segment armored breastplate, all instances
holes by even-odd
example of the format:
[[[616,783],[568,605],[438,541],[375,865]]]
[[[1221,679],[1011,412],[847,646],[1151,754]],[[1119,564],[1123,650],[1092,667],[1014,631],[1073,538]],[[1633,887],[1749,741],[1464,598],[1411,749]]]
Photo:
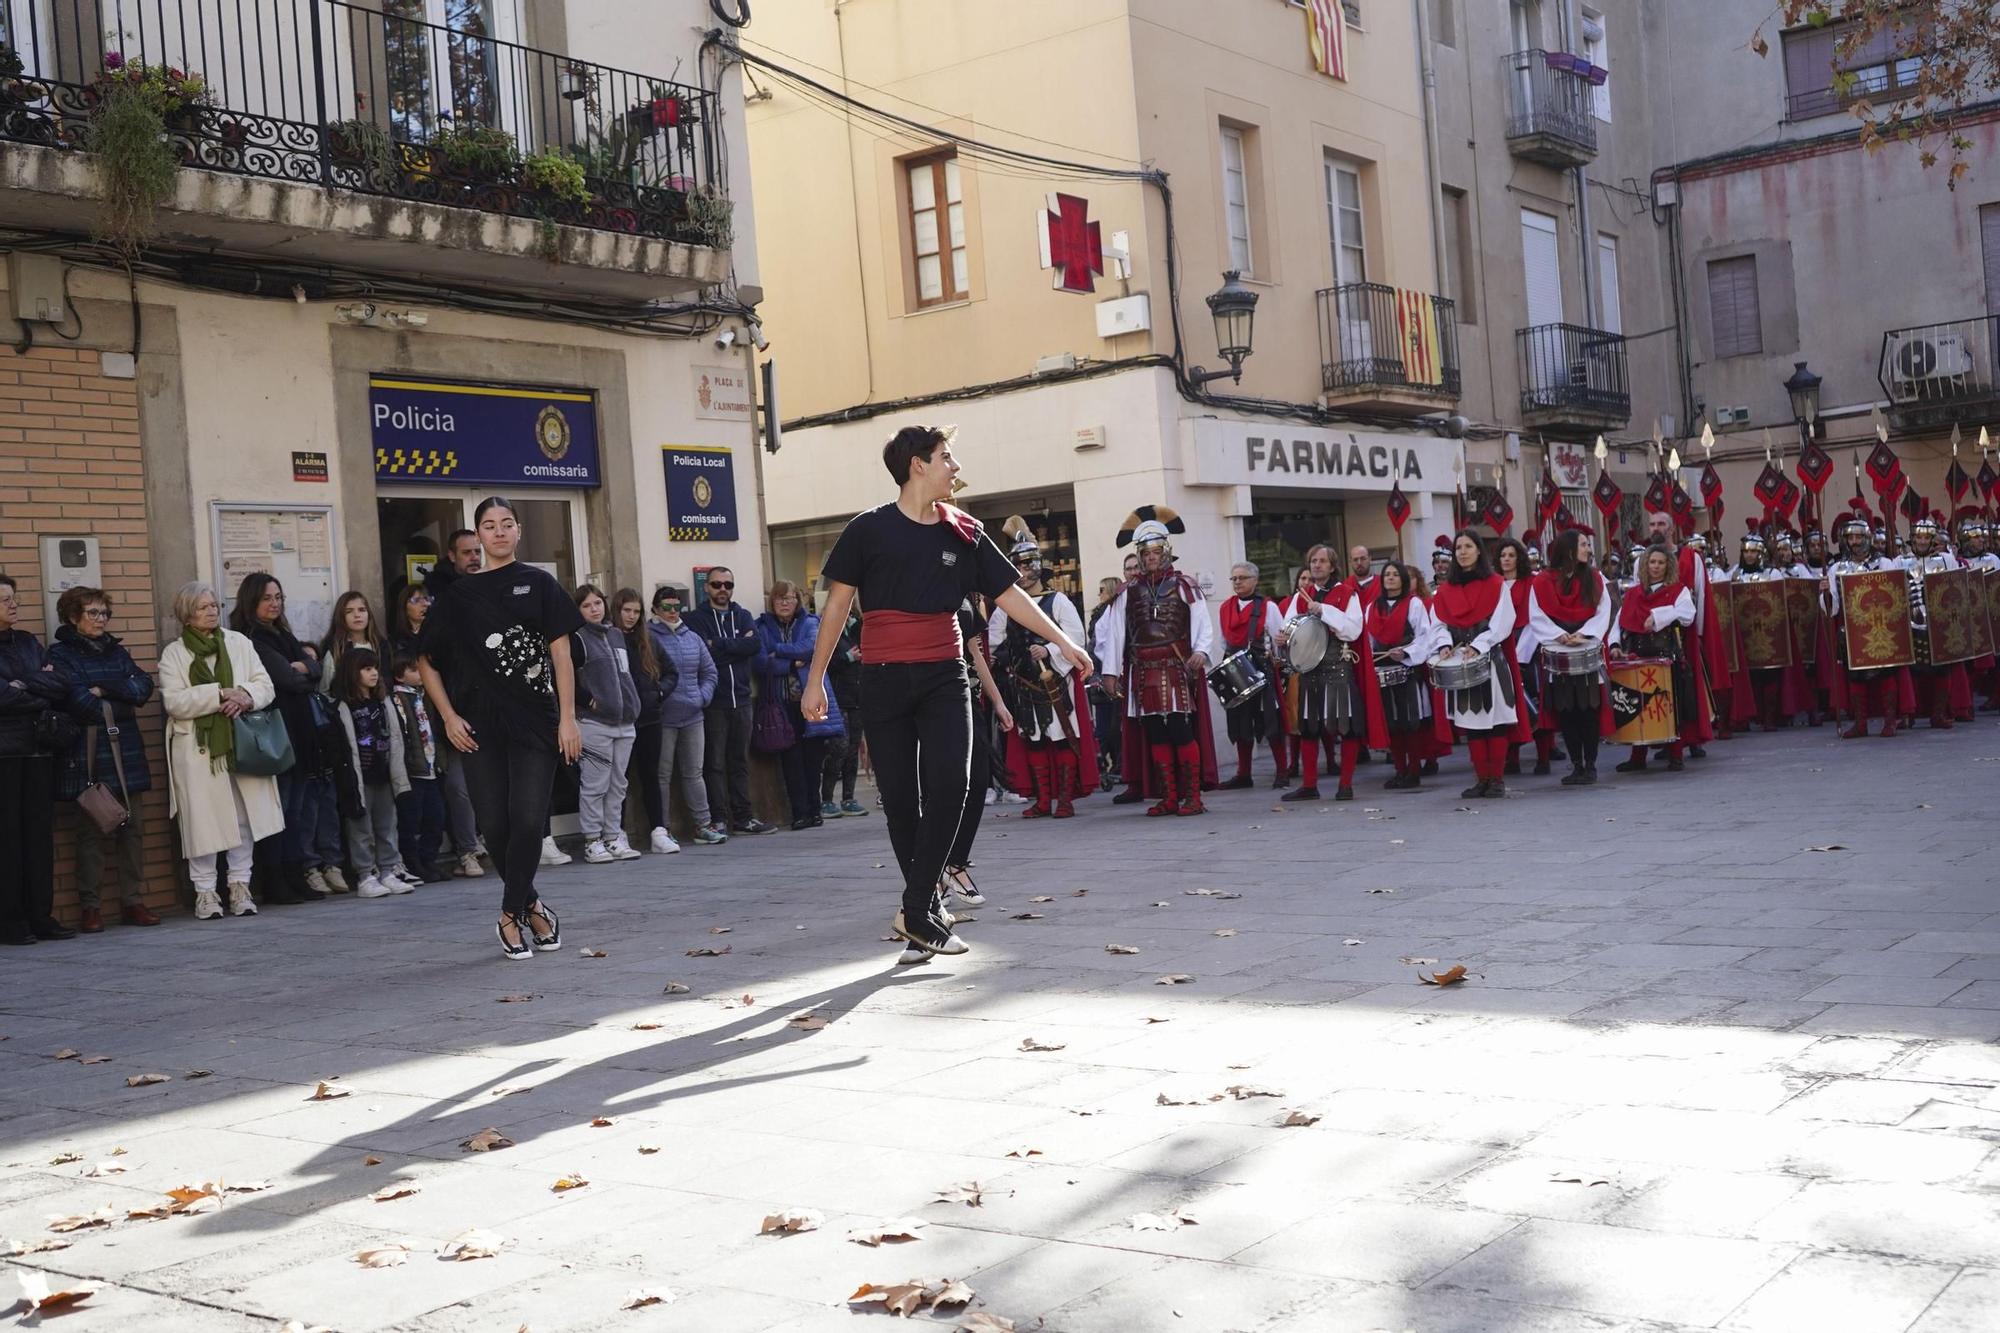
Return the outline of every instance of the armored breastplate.
[[[1187,641],[1191,634],[1191,608],[1179,591],[1178,580],[1164,580],[1155,582],[1142,580],[1134,586],[1127,598],[1128,640],[1133,650],[1165,646]]]

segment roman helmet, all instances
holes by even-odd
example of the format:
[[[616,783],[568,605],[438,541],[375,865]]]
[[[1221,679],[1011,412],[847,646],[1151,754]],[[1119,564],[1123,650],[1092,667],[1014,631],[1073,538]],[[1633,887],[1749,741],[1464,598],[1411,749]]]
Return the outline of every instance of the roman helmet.
[[[1164,563],[1171,563],[1174,557],[1170,537],[1185,532],[1185,524],[1176,511],[1162,505],[1144,505],[1129,514],[1121,526],[1116,538],[1116,546],[1121,549],[1131,544],[1143,555],[1150,550],[1160,550]]]

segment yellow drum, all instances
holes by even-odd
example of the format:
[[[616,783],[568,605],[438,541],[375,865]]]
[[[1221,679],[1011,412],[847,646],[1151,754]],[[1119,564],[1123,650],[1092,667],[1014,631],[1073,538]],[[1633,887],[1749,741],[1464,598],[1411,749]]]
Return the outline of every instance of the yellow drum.
[[[1679,729],[1676,710],[1673,661],[1663,658],[1621,658],[1608,662],[1611,707],[1616,728],[1609,740],[1616,744],[1650,746],[1670,743],[1678,739]]]

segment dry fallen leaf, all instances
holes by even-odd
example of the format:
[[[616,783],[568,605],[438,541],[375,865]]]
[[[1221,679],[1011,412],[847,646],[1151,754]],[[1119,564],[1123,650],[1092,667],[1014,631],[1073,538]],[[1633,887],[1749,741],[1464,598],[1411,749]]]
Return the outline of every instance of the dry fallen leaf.
[[[78,1050],[71,1048],[64,1048],[53,1055],[51,1058],[58,1061],[75,1059],[81,1054]]]
[[[1572,1170],[1560,1170],[1550,1175],[1550,1182],[1557,1183],[1575,1184],[1591,1187],[1611,1184],[1609,1178],[1590,1173],[1583,1173]]]
[[[211,1077],[214,1071],[207,1069],[196,1069],[185,1072],[181,1077],[185,1080],[196,1080]]]
[[[629,1310],[670,1303],[677,1299],[677,1294],[670,1289],[661,1287],[634,1289],[628,1293],[622,1309]]]
[[[659,1023],[649,1022],[643,1022],[632,1025],[632,1030],[637,1031],[653,1031],[660,1030],[663,1025]]]
[[[704,957],[719,957],[731,953],[732,945],[723,945],[718,948],[706,946],[691,949],[686,951],[686,956],[693,958]]]
[[[1193,982],[1195,978],[1188,974],[1176,974],[1164,975],[1156,979],[1155,985],[1179,985]]]
[[[1089,889],[1077,889],[1072,891],[1069,896],[1079,898],[1087,896]]]
[[[88,1299],[97,1289],[93,1285],[77,1284],[61,1290],[52,1289],[47,1274],[34,1270],[26,1270],[18,1274],[23,1301],[27,1304],[29,1314],[38,1316],[63,1311]]]
[[[746,1007],[753,1007],[755,1003],[754,995],[746,993],[740,997],[740,1003]]]
[[[557,1179],[551,1187],[552,1192],[561,1193],[586,1187],[591,1183],[579,1174],[570,1174]]]
[[[1147,1024],[1157,1024],[1169,1022],[1171,1019],[1165,1017],[1147,1016],[1142,1020]]]
[[[590,1122],[590,1126],[595,1128],[610,1127],[616,1123],[611,1118],[599,1116],[593,1118]]]
[[[929,1291],[929,1303],[932,1310],[949,1305],[963,1306],[969,1304],[977,1293],[960,1279],[945,1279],[941,1289]]]
[[[324,1081],[320,1081],[308,1100],[325,1101],[347,1097],[351,1095],[350,1089],[335,1086]]]
[[[663,994],[688,994],[689,988],[686,984],[676,981],[671,981],[664,987]]]
[[[849,1241],[874,1248],[884,1243],[914,1242],[920,1239],[916,1232],[928,1225],[923,1220],[909,1218],[901,1218],[868,1225],[850,1232],[847,1237]]]
[[[607,957],[607,953],[603,950],[595,949],[585,949],[580,951],[579,957],[587,959],[601,959]]]
[[[1028,921],[1045,919],[1044,914],[1033,912],[1020,912],[1022,913],[1013,914],[1010,919],[1021,921]]]
[[[1206,1098],[1199,1098],[1183,1099],[1162,1091],[1156,1097],[1156,1105],[1163,1106],[1191,1106],[1200,1105],[1220,1099],[1220,1093]]]
[[[253,1180],[219,1186],[224,1193],[239,1194],[266,1192],[272,1187],[269,1181]]]
[[[183,1185],[167,1191],[170,1212],[174,1215],[193,1215],[216,1211],[220,1206],[221,1185],[214,1183]]]
[[[1224,928],[1211,932],[1215,937],[1222,938],[1233,937],[1239,933],[1235,928]]]
[[[1042,1150],[1033,1146],[1021,1145],[1009,1150],[1004,1156],[1025,1159],[1042,1156]]]
[[[1343,946],[1351,947],[1358,946],[1366,942],[1359,938],[1345,938],[1342,942]]]
[[[439,1250],[440,1255],[460,1262],[477,1259],[495,1257],[506,1242],[504,1238],[493,1232],[477,1229],[470,1229],[446,1242]]]
[[[967,1313],[952,1333],[1016,1333],[1016,1325],[1014,1320],[984,1312]]]
[[[364,1166],[373,1166],[380,1165],[384,1160],[377,1156],[369,1155],[364,1158]]]
[[[1226,901],[1241,900],[1245,895],[1240,892],[1222,892],[1216,894],[1218,901]]]
[[[67,1240],[49,1238],[32,1241],[17,1241],[11,1243],[8,1253],[13,1256],[21,1256],[30,1254],[54,1252],[68,1248],[74,1243]]]
[[[99,1178],[124,1173],[129,1169],[122,1164],[114,1162],[102,1162],[94,1165],[83,1174],[87,1178]]]
[[[1226,1087],[1225,1093],[1236,1100],[1244,1100],[1261,1097],[1280,1098],[1285,1095],[1282,1091],[1249,1084],[1239,1084]]]
[[[1218,896],[1221,891],[1213,888],[1194,888],[1184,890],[1184,896],[1198,896],[1211,897]]]
[[[110,1226],[117,1218],[119,1210],[113,1205],[104,1205],[86,1214],[64,1217],[59,1216],[51,1218],[47,1230],[59,1234],[68,1234],[76,1231]]]
[[[1435,958],[1415,956],[1405,956],[1398,959],[1399,963],[1410,966],[1435,966],[1439,960]]]
[[[523,1086],[504,1086],[493,1089],[489,1095],[496,1098],[500,1097],[523,1094],[534,1090],[535,1085],[525,1085]]]
[[[110,1062],[113,1057],[100,1055],[94,1056],[86,1056],[79,1059],[77,1063],[81,1065],[93,1065]]]
[[[1171,904],[1167,901],[1155,901],[1150,905],[1154,908],[1168,908]]]
[[[1296,1110],[1292,1110],[1284,1113],[1277,1123],[1279,1127],[1308,1127],[1316,1123],[1323,1117],[1318,1113]]]
[[[125,1081],[127,1088],[134,1088],[155,1085],[170,1081],[169,1076],[156,1073],[147,1073],[128,1077]]]
[[[353,1256],[353,1261],[366,1268],[376,1269],[400,1266],[405,1264],[410,1253],[409,1246],[398,1243],[393,1243],[384,1246],[362,1250]]]
[[[1135,946],[1120,944],[1108,944],[1103,947],[1107,953],[1117,955],[1136,955],[1141,951]]]
[[[822,1029],[828,1026],[830,1020],[821,1015],[811,1012],[793,1016],[787,1024],[794,1029],[810,1031]]]
[[[662,1150],[658,1144],[641,1144],[637,1145],[637,1151],[642,1155],[649,1155],[656,1154]]]
[[[1465,965],[1457,965],[1444,972],[1433,974],[1423,974],[1419,976],[1419,983],[1440,986],[1448,986],[1462,982],[1468,973]]]
[[[1834,843],[1832,844],[1810,846],[1806,850],[1810,852],[1821,853],[1828,853],[1849,850],[1845,845]]]
[[[506,1004],[533,1002],[538,996],[528,993],[517,993],[500,996],[496,1002]]]
[[[1044,895],[1029,898],[1031,903],[1040,904],[1052,903],[1054,900],[1052,896]]]
[[[1397,891],[1393,888],[1387,887],[1376,887],[1366,890],[1366,893],[1378,895],[1392,895]]]
[[[911,1314],[921,1308],[926,1294],[925,1283],[919,1279],[913,1279],[905,1283],[887,1286],[865,1283],[848,1298],[850,1304],[864,1304],[881,1303],[887,1313],[907,1318]]]
[[[823,1222],[823,1215],[815,1211],[802,1209],[790,1209],[765,1216],[760,1227],[760,1234],[792,1234],[819,1229]]]
[[[487,1128],[462,1141],[461,1147],[468,1151],[479,1152],[496,1151],[514,1146],[513,1141],[494,1128]]]
[[[57,1166],[69,1164],[83,1160],[84,1155],[80,1152],[68,1151],[59,1154],[50,1161],[50,1165]]]
[[[983,1207],[983,1189],[977,1181],[966,1181],[939,1190],[932,1202],[963,1203],[970,1207]]]
[[[370,1196],[373,1201],[380,1203],[393,1201],[412,1196],[420,1192],[420,1187],[412,1183],[399,1183],[386,1186],[376,1191]]]
[[[733,928],[727,927],[710,927],[708,933],[712,935],[720,935],[732,933]]]
[[[1051,1052],[1066,1049],[1066,1043],[1047,1043],[1033,1037],[1023,1038],[1019,1049],[1024,1052]]]
[[[1177,1210],[1171,1210],[1163,1214],[1147,1213],[1136,1214],[1129,1219],[1129,1223],[1133,1230],[1138,1231],[1150,1230],[1173,1231],[1185,1225],[1197,1225],[1196,1218]]]

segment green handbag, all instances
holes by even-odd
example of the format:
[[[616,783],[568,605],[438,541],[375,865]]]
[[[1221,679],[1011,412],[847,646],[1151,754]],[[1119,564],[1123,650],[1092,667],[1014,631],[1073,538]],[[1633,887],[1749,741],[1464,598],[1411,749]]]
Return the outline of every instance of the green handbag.
[[[238,775],[275,777],[293,769],[296,759],[285,721],[274,704],[264,709],[244,714],[234,719],[235,771]]]

